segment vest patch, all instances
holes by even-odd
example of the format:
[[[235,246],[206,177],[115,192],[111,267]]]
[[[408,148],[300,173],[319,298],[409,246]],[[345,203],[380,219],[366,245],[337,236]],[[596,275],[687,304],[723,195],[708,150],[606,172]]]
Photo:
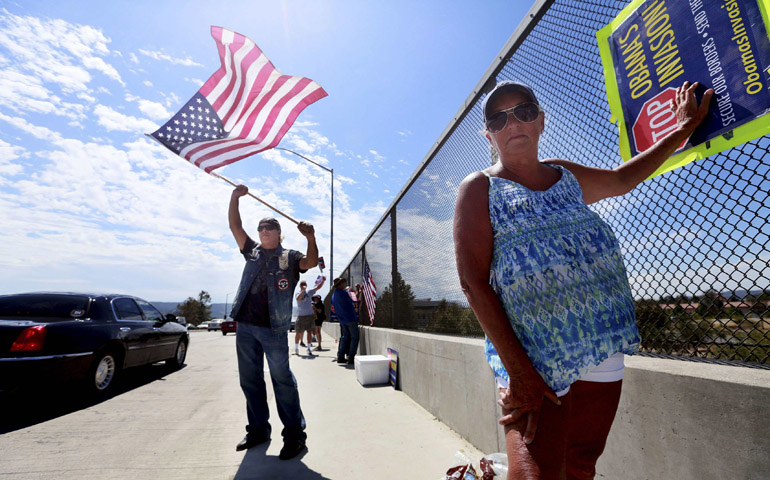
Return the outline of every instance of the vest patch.
[[[283,291],[288,289],[289,285],[289,281],[287,279],[283,278],[277,281],[277,287],[278,289]]]

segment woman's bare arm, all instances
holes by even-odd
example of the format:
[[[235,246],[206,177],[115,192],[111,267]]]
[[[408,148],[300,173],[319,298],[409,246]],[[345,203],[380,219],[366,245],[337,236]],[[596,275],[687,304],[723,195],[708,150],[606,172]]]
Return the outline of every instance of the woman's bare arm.
[[[647,150],[611,170],[591,167],[560,159],[552,159],[545,162],[563,165],[577,178],[582,190],[585,203],[590,204],[609,197],[627,194],[656,171],[679,147],[692,133],[697,126],[707,117],[709,104],[713,94],[713,89],[706,90],[699,106],[694,94],[699,82],[692,83],[684,82],[683,86],[678,87],[672,107],[676,114],[678,126],[674,131]]]
[[[518,411],[512,418],[507,419],[506,423],[511,423],[526,414],[529,418],[525,439],[531,440],[534,436],[543,395],[555,403],[559,400],[536,371],[518,339],[497,296],[489,282],[493,243],[493,235],[488,208],[488,180],[480,171],[465,178],[460,187],[456,204],[453,230],[457,268],[461,286],[484,332],[495,347],[508,374],[514,395],[509,405]]]

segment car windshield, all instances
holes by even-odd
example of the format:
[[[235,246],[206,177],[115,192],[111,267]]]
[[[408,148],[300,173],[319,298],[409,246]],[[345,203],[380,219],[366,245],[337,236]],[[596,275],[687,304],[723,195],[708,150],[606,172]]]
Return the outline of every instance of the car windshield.
[[[36,318],[57,319],[62,321],[85,317],[90,297],[79,295],[47,294],[26,294],[24,295],[10,295],[0,296],[0,318],[11,318],[15,319]]]

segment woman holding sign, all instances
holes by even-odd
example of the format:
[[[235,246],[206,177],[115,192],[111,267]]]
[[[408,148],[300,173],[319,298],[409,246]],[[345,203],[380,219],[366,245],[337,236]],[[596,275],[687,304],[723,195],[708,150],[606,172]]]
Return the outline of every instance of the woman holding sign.
[[[505,427],[510,479],[589,479],[595,476],[595,463],[603,450],[620,398],[624,354],[636,351],[640,341],[634,314],[634,304],[617,240],[608,225],[586,205],[610,197],[626,194],[653,173],[704,120],[713,91],[706,91],[699,106],[694,93],[699,84],[686,82],[678,89],[671,107],[677,118],[678,128],[645,152],[612,170],[589,167],[561,159],[538,159],[538,142],[545,128],[544,114],[531,88],[518,82],[500,82],[482,101],[486,136],[500,160],[490,167],[467,176],[459,188],[454,221],[454,237],[458,272],[463,290],[486,335],[486,355],[498,381],[503,417],[498,421]]]

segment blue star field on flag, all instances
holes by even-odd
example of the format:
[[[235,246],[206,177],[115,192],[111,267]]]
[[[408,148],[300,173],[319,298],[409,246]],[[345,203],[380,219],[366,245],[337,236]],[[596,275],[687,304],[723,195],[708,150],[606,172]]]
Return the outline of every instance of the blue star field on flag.
[[[192,143],[227,138],[229,134],[224,131],[221,120],[205,97],[199,91],[167,122],[151,135],[176,154]]]

